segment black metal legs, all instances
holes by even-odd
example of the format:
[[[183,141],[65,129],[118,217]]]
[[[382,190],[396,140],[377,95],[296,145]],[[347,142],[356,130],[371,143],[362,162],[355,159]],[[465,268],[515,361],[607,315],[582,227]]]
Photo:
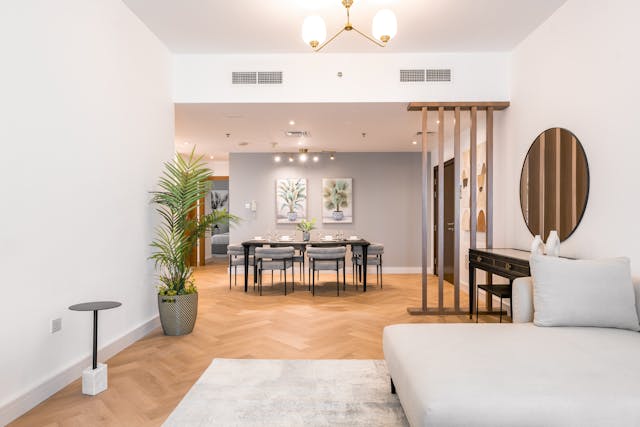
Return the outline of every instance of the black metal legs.
[[[97,367],[97,345],[98,323],[98,311],[94,309],[93,314],[93,349],[92,364],[94,371]]]

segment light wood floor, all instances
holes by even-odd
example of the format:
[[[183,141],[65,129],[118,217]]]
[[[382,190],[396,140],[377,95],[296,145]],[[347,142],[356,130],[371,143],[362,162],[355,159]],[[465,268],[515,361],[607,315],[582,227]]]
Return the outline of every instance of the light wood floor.
[[[420,305],[420,277],[416,275],[385,275],[383,290],[375,287],[375,275],[371,275],[374,281],[365,295],[349,286],[345,294],[335,296],[335,282],[321,286],[314,297],[301,286],[292,294],[284,296],[282,284],[271,288],[267,279],[262,298],[251,291],[244,294],[239,275],[238,286],[229,291],[225,265],[211,265],[197,269],[196,278],[199,289],[199,313],[194,333],[181,337],[165,337],[160,328],[107,361],[109,368],[109,389],[98,396],[90,397],[81,394],[81,382],[77,380],[11,424],[16,426],[160,426],[214,358],[367,359],[383,359],[381,340],[383,326],[398,323],[438,322],[468,322],[468,316],[408,316],[406,307]],[[436,301],[437,278],[430,278],[429,299]],[[447,301],[453,300],[451,285],[445,285]],[[331,280],[336,277],[327,272],[322,279]],[[466,294],[461,294],[461,303],[466,305]],[[498,321],[486,316],[482,321]]]

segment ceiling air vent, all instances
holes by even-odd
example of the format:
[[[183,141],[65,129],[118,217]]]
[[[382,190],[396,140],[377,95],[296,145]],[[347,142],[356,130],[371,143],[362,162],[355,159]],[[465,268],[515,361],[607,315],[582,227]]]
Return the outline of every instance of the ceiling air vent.
[[[257,72],[232,72],[232,84],[257,84]]]
[[[298,138],[305,137],[310,137],[310,132],[306,131],[286,131],[285,134],[288,137],[294,137]]]
[[[283,71],[278,71],[276,72],[258,72],[258,84],[283,84]]]
[[[275,84],[283,84],[283,71],[277,71],[275,72],[232,72],[232,84],[238,84],[245,85],[249,84],[253,85],[258,84],[264,84],[268,85]]]
[[[419,69],[410,70],[404,69],[406,70],[400,70],[400,82],[425,82],[425,70]]]
[[[426,82],[451,82],[451,69],[426,69]]]

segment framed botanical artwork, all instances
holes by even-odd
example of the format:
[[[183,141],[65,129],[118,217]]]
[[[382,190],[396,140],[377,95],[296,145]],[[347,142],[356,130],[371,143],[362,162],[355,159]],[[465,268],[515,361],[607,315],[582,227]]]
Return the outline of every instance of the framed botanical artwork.
[[[351,178],[324,178],[322,182],[322,215],[323,223],[353,223],[353,187]]]
[[[307,180],[303,178],[287,178],[283,179],[278,179],[276,183],[276,222],[280,224],[293,223],[299,223],[302,219],[306,219],[307,213]]]

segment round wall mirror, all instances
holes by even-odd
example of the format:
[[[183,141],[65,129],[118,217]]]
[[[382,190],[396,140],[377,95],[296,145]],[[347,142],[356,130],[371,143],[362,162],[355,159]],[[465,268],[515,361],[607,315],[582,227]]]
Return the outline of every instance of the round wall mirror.
[[[582,145],[573,133],[563,128],[552,128],[543,132],[535,139],[528,152],[521,172],[520,191],[520,200],[523,217],[532,235],[540,235],[545,241],[551,230],[557,230],[560,240],[565,240],[573,233],[580,223],[586,208],[589,189],[589,170],[586,156]]]

